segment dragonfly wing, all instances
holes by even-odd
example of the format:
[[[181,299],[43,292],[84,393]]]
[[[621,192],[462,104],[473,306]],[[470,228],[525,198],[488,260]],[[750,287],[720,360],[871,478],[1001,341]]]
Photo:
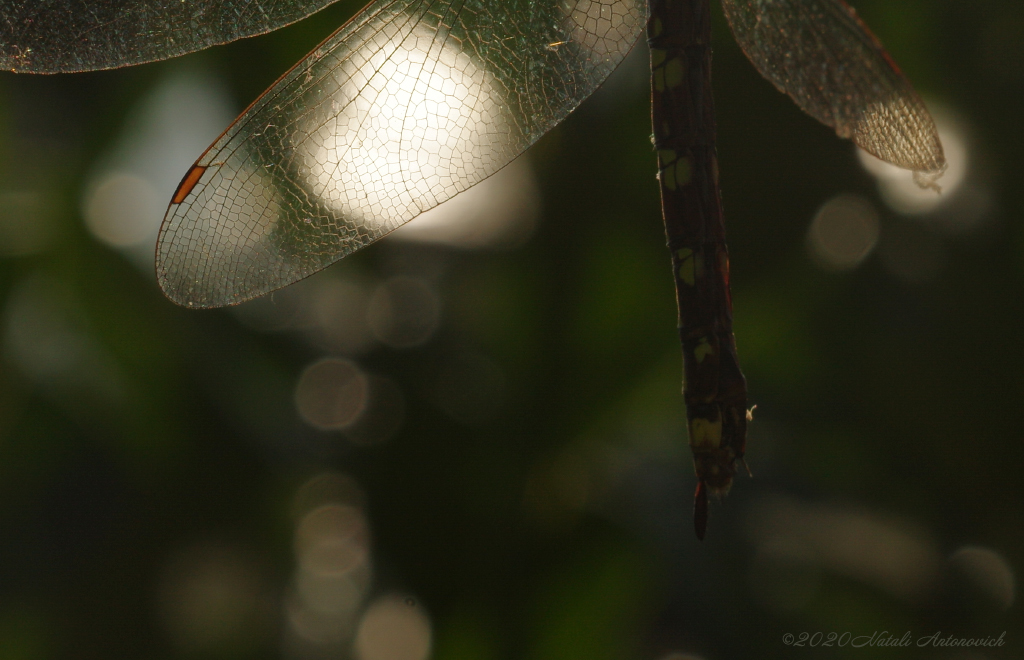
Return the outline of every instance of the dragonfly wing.
[[[303,18],[330,4],[336,0],[279,0],[268,2],[254,2],[250,0],[71,0],[0,0],[0,69],[29,73],[54,73],[106,69],[165,59],[245,37],[263,34]]]
[[[843,0],[722,0],[725,13],[739,44],[761,74],[793,99],[803,110],[878,158],[924,175],[923,181],[933,181],[945,168],[945,160],[934,122],[917,94],[876,38]]]
[[[383,236],[418,215],[484,179],[511,161],[582,102],[627,54],[643,28],[645,12],[638,0],[503,0],[381,0],[370,5],[266,91],[205,153],[186,177],[169,207],[157,244],[157,277],[168,298],[189,307],[216,307],[238,303],[302,279]]]

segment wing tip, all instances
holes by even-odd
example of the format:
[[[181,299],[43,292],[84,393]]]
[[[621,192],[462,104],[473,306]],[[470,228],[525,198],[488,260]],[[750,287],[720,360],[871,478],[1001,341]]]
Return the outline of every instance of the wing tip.
[[[940,195],[942,191],[942,187],[938,184],[938,180],[944,175],[948,167],[948,163],[943,158],[939,167],[932,169],[922,169],[913,171],[913,179],[916,185],[922,189],[929,189],[934,191]]]

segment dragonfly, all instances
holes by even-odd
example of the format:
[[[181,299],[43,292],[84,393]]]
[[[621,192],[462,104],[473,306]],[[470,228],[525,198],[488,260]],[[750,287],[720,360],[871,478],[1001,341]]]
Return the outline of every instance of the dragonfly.
[[[709,495],[727,494],[745,457],[749,411],[732,328],[728,254],[719,183],[711,67],[711,0],[564,0],[375,0],[309,53],[246,109],[188,170],[170,202],[156,245],[156,278],[169,300],[189,308],[214,308],[242,303],[312,275],[497,172],[569,115],[607,78],[645,32],[650,49],[653,141],[676,292],[688,434],[695,470],[694,527],[698,539],[706,535]],[[946,165],[935,125],[919,96],[876,38],[843,0],[720,0],[734,36],[757,70],[808,114],[878,158],[914,172],[920,185],[933,188]],[[164,59],[276,29],[319,11],[334,0],[0,0],[0,68],[21,73],[58,73],[113,68]]]

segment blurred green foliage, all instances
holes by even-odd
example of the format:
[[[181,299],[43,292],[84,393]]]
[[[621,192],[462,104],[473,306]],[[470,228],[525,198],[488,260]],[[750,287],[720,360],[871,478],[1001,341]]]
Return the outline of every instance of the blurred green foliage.
[[[294,569],[292,499],[302,483],[325,470],[350,475],[360,488],[373,541],[374,593],[414,594],[431,618],[438,660],[681,658],[884,657],[1018,657],[1021,610],[996,596],[1006,580],[957,579],[953,551],[973,545],[997,552],[1011,572],[1024,565],[1021,405],[1024,388],[1024,190],[1016,162],[1024,151],[1024,23],[1014,0],[859,0],[857,7],[926,97],[953,111],[968,130],[970,177],[982,218],[967,232],[888,210],[848,145],[802,114],[749,67],[715,8],[715,70],[722,188],[729,225],[737,341],[756,411],[747,453],[754,479],[740,478],[726,501],[714,504],[707,542],[692,539],[690,512],[693,481],[685,434],[672,286],[660,220],[643,55],[630,59],[607,85],[527,155],[540,183],[542,214],[535,236],[516,251],[469,251],[395,243],[378,244],[317,278],[384,278],[407,273],[431,280],[442,301],[442,324],[430,342],[407,350],[376,346],[353,357],[363,369],[396,383],[405,401],[400,430],[386,442],[365,446],[340,433],[312,430],[296,414],[292,390],[304,367],[325,353],[296,332],[257,330],[229,311],[198,313],[176,308],[160,295],[152,276],[93,238],[83,225],[79,199],[90,167],[116,138],[132,106],[177,66],[211,70],[224,77],[240,109],[359,7],[349,1],[277,33],[165,63],[118,71],[53,77],[0,76],[0,192],[33,191],[47,234],[39,249],[0,257],[0,659],[312,657],[283,645]],[[189,646],[166,620],[167,569],[184,550],[210,541],[241,549],[264,588],[258,636],[240,623],[221,643]],[[821,271],[807,255],[804,236],[818,206],[845,191],[863,195],[881,211],[881,243],[862,266],[843,273]],[[870,635],[874,630],[980,637],[1007,635],[1006,646],[969,656],[931,648],[789,648],[782,635],[816,631]],[[436,404],[437,375],[462,354],[482,355],[501,372],[493,413],[460,421]],[[887,561],[912,545],[940,558],[921,589],[900,592]],[[894,237],[933,256],[937,267],[921,279],[901,277],[884,256]],[[828,527],[830,520],[854,520],[875,542]],[[763,532],[764,520],[785,509],[793,526]]]

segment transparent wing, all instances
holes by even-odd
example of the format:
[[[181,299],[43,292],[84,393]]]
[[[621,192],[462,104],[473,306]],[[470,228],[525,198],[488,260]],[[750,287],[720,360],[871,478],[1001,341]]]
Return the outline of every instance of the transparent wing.
[[[489,176],[516,157],[584,100],[626,55],[642,30],[646,14],[640,0],[381,0],[370,5],[277,82],[213,144],[185,177],[166,215],[157,246],[157,278],[170,300],[191,307],[215,307],[238,303],[302,279],[383,236],[418,215]]]
[[[333,0],[0,0],[0,69],[27,73],[60,73],[113,68],[169,58],[241,38],[265,33],[303,18],[331,4]]]
[[[923,185],[934,185],[933,181],[945,168],[945,159],[934,123],[919,97],[875,37],[843,0],[722,0],[724,10],[739,44],[761,74],[793,99],[803,110],[875,156],[898,166],[920,173]]]

